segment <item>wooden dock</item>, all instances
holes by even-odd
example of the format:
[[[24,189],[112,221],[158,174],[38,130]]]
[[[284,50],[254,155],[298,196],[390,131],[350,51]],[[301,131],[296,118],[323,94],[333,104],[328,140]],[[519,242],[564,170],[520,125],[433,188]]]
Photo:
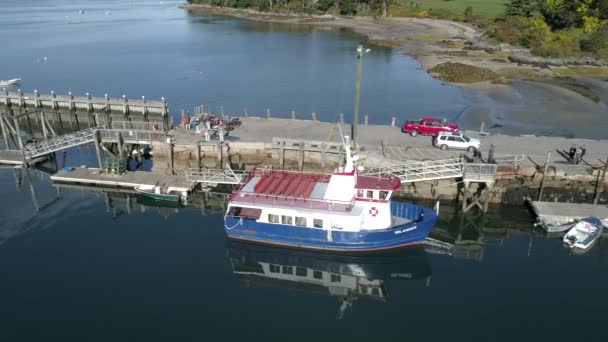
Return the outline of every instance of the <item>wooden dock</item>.
[[[60,171],[50,177],[52,181],[71,184],[79,184],[102,187],[124,188],[133,189],[142,185],[152,185],[162,184],[176,188],[177,191],[188,192],[192,189],[193,183],[188,181],[184,176],[168,176],[162,173],[148,172],[141,171],[127,172],[121,175],[109,174],[97,168],[75,168],[71,171]]]
[[[11,165],[22,165],[24,162],[23,156],[21,152],[22,151],[14,150],[0,150],[0,164]]]
[[[594,216],[601,218],[608,218],[608,206],[604,205],[583,204],[571,203],[550,202],[530,201],[530,206],[540,221],[548,225],[560,225],[587,217]]]

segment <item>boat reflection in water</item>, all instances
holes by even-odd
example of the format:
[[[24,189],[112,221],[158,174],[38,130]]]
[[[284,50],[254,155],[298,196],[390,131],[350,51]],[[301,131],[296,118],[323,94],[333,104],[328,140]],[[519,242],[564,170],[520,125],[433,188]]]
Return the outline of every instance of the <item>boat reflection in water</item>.
[[[358,256],[338,255],[279,248],[228,240],[228,255],[232,265],[234,274],[244,283],[260,286],[275,286],[314,292],[320,291],[339,298],[341,303],[337,316],[338,319],[342,318],[346,310],[351,307],[354,301],[359,298],[369,298],[382,301],[388,300],[390,281],[410,280],[431,277],[431,265],[423,246],[419,246],[403,249],[396,252],[377,255]]]

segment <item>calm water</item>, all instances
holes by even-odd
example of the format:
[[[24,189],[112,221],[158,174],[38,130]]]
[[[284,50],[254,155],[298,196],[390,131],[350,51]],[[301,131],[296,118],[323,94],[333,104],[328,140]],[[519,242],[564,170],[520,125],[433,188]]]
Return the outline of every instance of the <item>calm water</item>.
[[[437,341],[452,340],[574,340],[604,341],[605,333],[601,328],[608,297],[606,290],[608,258],[606,244],[602,242],[587,254],[575,257],[562,247],[559,237],[551,239],[530,231],[530,217],[523,209],[493,209],[485,223],[475,220],[461,222],[450,207],[444,205],[436,235],[451,242],[460,234],[461,244],[449,256],[412,249],[377,257],[347,258],[228,243],[222,230],[221,199],[211,197],[205,210],[193,207],[177,209],[145,207],[123,194],[64,189],[58,193],[39,171],[0,170],[0,217],[0,291],[2,334],[5,341],[161,341],[174,340],[197,341],[213,338],[281,337],[291,340],[350,340],[355,339]],[[75,154],[74,163],[87,159],[87,153]],[[295,274],[270,273],[270,267],[286,272]],[[593,327],[581,330],[567,328],[581,325]]]
[[[444,203],[435,236],[449,242],[460,241],[450,256],[413,249],[377,257],[347,258],[228,243],[224,237],[220,196],[208,199],[205,209],[198,204],[180,209],[148,207],[123,194],[53,188],[44,172],[0,168],[0,340],[7,341],[197,341],[219,339],[249,340],[261,337],[290,340],[509,341],[517,340],[606,341],[602,326],[608,301],[608,255],[605,240],[584,256],[574,256],[561,246],[560,238],[548,238],[530,229],[532,217],[520,208],[494,208],[485,219],[460,218]],[[116,1],[5,1],[0,2],[0,78],[24,77],[23,90],[91,92],[169,98],[173,112],[202,102],[230,110],[242,108],[264,110],[333,113],[351,108],[355,65],[351,54],[358,40],[350,34],[217,18],[187,17],[172,4],[149,3],[143,8]],[[381,104],[386,119],[395,111],[445,111],[456,115],[461,109],[459,90],[436,82],[418,70],[416,62],[387,50],[375,50],[366,57],[363,108],[370,112]],[[58,166],[95,163],[94,150],[82,146],[71,150]]]
[[[355,49],[361,38],[348,32],[289,25],[254,22],[216,17],[189,16],[176,7],[179,2],[140,1],[4,0],[0,2],[0,39],[3,43],[0,58],[0,79],[23,78],[21,88],[25,91],[33,91],[65,93],[122,96],[137,98],[144,96],[150,99],[168,98],[173,114],[201,103],[218,112],[221,105],[226,112],[241,113],[245,107],[251,114],[264,115],[268,107],[274,116],[288,116],[292,109],[308,118],[314,110],[326,121],[335,121],[341,111],[349,118],[353,111],[356,65]],[[455,118],[465,107],[460,88],[444,85],[424,72],[416,61],[390,49],[372,47],[372,51],[364,57],[361,105],[361,114],[370,113],[370,122],[389,123],[392,116],[403,118],[432,114]]]

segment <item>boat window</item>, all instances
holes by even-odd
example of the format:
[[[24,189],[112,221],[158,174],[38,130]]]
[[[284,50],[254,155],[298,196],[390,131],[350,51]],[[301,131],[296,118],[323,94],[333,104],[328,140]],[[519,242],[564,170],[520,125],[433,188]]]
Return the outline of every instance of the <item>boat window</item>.
[[[271,264],[270,263],[269,268],[270,272],[273,273],[280,273],[280,267],[279,265]]]
[[[367,196],[366,197],[371,199],[372,197],[373,199],[373,192],[372,190],[368,190],[367,192]]]
[[[323,220],[321,219],[314,219],[313,222],[313,226],[316,228],[323,228]]]
[[[295,272],[297,276],[299,276],[306,277],[308,274],[307,269],[303,267],[296,267]]]
[[[296,217],[295,220],[295,225],[298,226],[303,226],[303,227],[307,226],[306,219],[305,217]]]
[[[364,190],[357,190],[357,197],[359,197],[363,198],[364,196]]]
[[[331,276],[331,282],[340,282],[341,280],[341,275],[332,273]]]
[[[249,219],[253,219],[257,220],[260,218],[262,209],[251,208],[232,206],[229,211],[229,216],[241,217]]]
[[[380,292],[379,288],[375,287],[376,288],[372,288],[372,294],[378,296],[380,296]]]
[[[282,273],[285,274],[293,274],[293,267],[291,266],[283,266],[282,269]]]
[[[323,277],[323,275],[321,271],[316,270],[314,271],[313,272],[313,278],[318,279],[322,279]]]
[[[379,198],[382,200],[387,200],[389,196],[389,191],[379,191]]]
[[[294,223],[292,223],[293,221],[292,216],[281,215],[281,220],[282,224],[292,225]]]
[[[268,222],[271,223],[279,223],[279,215],[272,214],[268,214]]]
[[[367,294],[368,292],[368,288],[366,287],[362,287],[361,286],[360,291],[362,294]]]

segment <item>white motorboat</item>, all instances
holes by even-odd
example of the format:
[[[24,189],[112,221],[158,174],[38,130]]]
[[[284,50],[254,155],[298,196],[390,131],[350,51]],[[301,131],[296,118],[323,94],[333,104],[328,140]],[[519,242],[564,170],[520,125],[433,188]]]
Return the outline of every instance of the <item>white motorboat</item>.
[[[20,80],[21,82],[21,78],[16,78],[18,79],[4,80],[0,80],[0,87],[8,86],[13,85],[19,83]]]
[[[597,240],[600,236],[604,227],[602,220],[596,217],[589,217],[583,219],[573,226],[564,237],[563,240],[564,244],[571,248],[575,248],[583,250],[588,250]]]

